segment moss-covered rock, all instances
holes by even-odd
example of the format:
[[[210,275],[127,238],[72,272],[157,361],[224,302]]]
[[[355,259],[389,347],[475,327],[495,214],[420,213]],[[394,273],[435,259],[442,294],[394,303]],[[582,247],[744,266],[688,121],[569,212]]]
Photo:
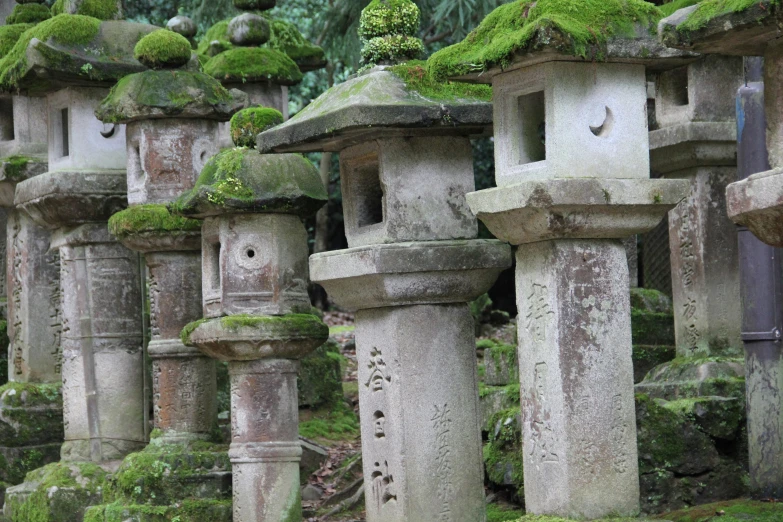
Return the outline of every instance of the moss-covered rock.
[[[120,240],[133,235],[146,234],[152,234],[200,231],[201,227],[201,221],[186,218],[170,214],[166,206],[162,204],[148,204],[146,205],[135,205],[113,215],[108,222],[109,231]]]
[[[88,16],[102,20],[116,20],[121,19],[123,15],[121,0],[58,0],[52,7],[53,14],[74,14]]]
[[[651,370],[642,382],[636,385],[637,391],[645,393],[653,397],[669,400],[682,399],[690,399],[700,397],[717,397],[734,398],[744,404],[745,396],[744,360],[740,358],[712,357],[708,358],[676,358]]]
[[[372,38],[364,44],[361,53],[363,61],[368,64],[373,64],[392,63],[417,59],[424,53],[424,47],[422,41],[418,38],[401,35],[386,35],[388,36]]]
[[[491,13],[461,42],[441,50],[433,55],[429,61],[430,69],[437,78],[460,76],[488,70],[497,67],[505,68],[511,63],[517,53],[529,52],[539,48],[548,47],[562,53],[592,59],[600,59],[604,56],[607,42],[610,38],[623,36],[634,37],[641,26],[646,33],[653,29],[661,14],[656,6],[643,0],[584,0],[575,3],[571,0],[514,0],[499,7]]]
[[[517,406],[496,412],[489,420],[488,438],[483,450],[484,464],[489,481],[496,486],[513,488],[514,493],[519,500],[524,499],[524,485],[522,436],[520,422],[520,410]]]
[[[6,18],[5,22],[7,25],[18,24],[35,24],[48,19],[52,16],[50,9],[45,5],[33,3],[28,3],[26,4],[17,4],[10,15]]]
[[[134,49],[134,57],[143,64],[153,69],[168,68],[176,68],[184,65],[190,60],[192,49],[189,41],[183,36],[172,31],[161,29],[145,36],[137,43]]]
[[[95,112],[97,118],[105,122],[116,123],[128,123],[133,121],[168,117],[210,119],[225,121],[245,104],[246,100],[235,91],[230,93],[216,80],[210,76],[200,72],[176,71],[147,71],[126,76],[117,83]]]
[[[270,81],[284,85],[292,85],[298,83],[302,80],[302,74],[295,62],[285,54],[270,48],[250,47],[240,47],[225,51],[210,59],[204,66],[204,72],[223,82],[232,83],[238,83],[264,81]]]
[[[491,432],[494,428],[493,420],[498,413],[519,407],[520,403],[520,384],[516,383],[504,386],[489,386],[479,383],[479,402],[481,417],[481,422],[482,430],[486,432]]]
[[[488,102],[492,100],[492,88],[488,85],[462,83],[445,80],[436,80],[429,72],[425,61],[410,61],[409,62],[391,67],[388,70],[404,81],[408,90],[419,94],[433,100],[451,101],[459,99],[474,99]]]
[[[706,26],[709,22],[718,17],[731,13],[740,13],[749,9],[759,4],[759,0],[705,0],[698,2],[691,0],[680,1],[664,10],[666,14],[672,14],[678,8],[682,8],[698,4],[698,6],[687,18],[677,25],[676,30],[679,32],[688,32],[697,30]],[[771,5],[778,5],[779,1],[773,0]]]
[[[33,27],[35,24],[15,24],[13,25],[6,25],[0,26],[0,57],[2,57],[9,53],[24,32]]]
[[[647,312],[658,313],[673,314],[673,307],[671,298],[658,290],[642,288],[632,288],[630,292],[631,300],[631,308]]]
[[[420,11],[417,5],[411,0],[372,0],[362,11],[360,19],[359,34],[360,38],[368,40],[389,35],[397,35],[412,36],[416,34],[419,28],[420,18]]]
[[[232,44],[240,46],[257,46],[266,43],[270,37],[270,25],[267,19],[259,15],[252,13],[245,13],[230,20],[227,30],[227,35]]]
[[[718,520],[722,522],[743,522],[747,521],[760,522],[777,522],[783,519],[783,503],[756,501],[743,498],[741,499],[707,504],[667,513],[665,518],[673,522],[702,522],[710,520]]]
[[[484,349],[484,358],[483,358],[485,370],[484,382],[488,385],[495,386],[504,386],[517,383],[519,382],[519,374],[517,352],[517,347],[510,345],[497,342],[491,346]]]
[[[34,176],[45,172],[48,168],[48,162],[39,158],[35,158],[26,156],[8,156],[10,157],[0,159],[0,181],[19,182]]]
[[[248,212],[290,213],[305,216],[314,214],[327,200],[327,195],[317,170],[308,160],[301,156],[292,154],[278,155],[261,155],[251,149],[236,148],[223,151],[208,161],[192,190],[182,196],[169,207],[173,212],[184,216],[205,217],[227,213]]]
[[[276,125],[283,123],[284,119],[282,114],[278,110],[264,107],[251,107],[238,112],[232,117],[230,126],[232,139],[236,146],[254,148],[256,141],[256,136],[262,132]]]
[[[339,344],[331,340],[300,360],[299,378],[297,382],[299,403],[300,407],[318,408],[333,405],[338,401],[342,400],[342,379],[341,362],[343,358],[339,352]]]
[[[672,360],[676,357],[676,347],[671,345],[654,345],[634,344],[632,354],[634,374],[634,383],[640,383],[653,368]]]
[[[104,483],[108,474],[104,469],[94,463],[77,463],[54,463],[28,473],[24,484],[14,488],[9,488],[6,493],[6,505],[11,514],[11,521],[16,522],[72,522],[82,520],[87,507],[100,502]]]
[[[267,46],[278,51],[285,53],[299,66],[300,70],[304,72],[322,68],[326,65],[324,50],[320,47],[306,40],[299,30],[291,23],[284,20],[272,19],[270,23],[270,37]]]
[[[60,384],[42,384],[10,382],[0,387],[0,446],[17,447],[60,442],[64,439],[62,413],[62,393]]]
[[[202,522],[206,521],[215,522],[231,522],[233,518],[232,504],[231,500],[185,500],[173,506],[127,505],[120,503],[114,503],[107,505],[90,507],[85,514],[84,522]]]
[[[670,346],[675,345],[674,321],[673,314],[652,312],[632,308],[631,313],[632,339],[634,344],[645,345],[659,345]]]

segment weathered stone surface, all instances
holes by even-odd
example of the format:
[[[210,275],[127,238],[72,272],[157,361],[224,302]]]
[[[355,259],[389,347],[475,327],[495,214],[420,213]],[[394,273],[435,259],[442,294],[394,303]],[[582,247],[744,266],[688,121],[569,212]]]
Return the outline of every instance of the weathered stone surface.
[[[194,329],[186,328],[187,335],[185,342],[190,345],[198,346],[202,353],[219,360],[230,361],[248,361],[273,358],[298,359],[310,353],[328,338],[328,329],[318,317],[305,314],[290,314],[276,317],[237,315],[193,323]]]
[[[648,178],[647,121],[645,112],[638,109],[638,102],[646,97],[645,68],[638,65],[604,64],[600,67],[582,63],[554,62],[497,75],[493,80],[496,174],[497,186],[504,187],[522,182],[552,178],[588,178],[641,179]]]
[[[291,313],[309,313],[311,308],[307,290],[308,273],[307,258],[307,234],[300,218],[290,214],[235,214],[205,220],[202,230],[202,255],[203,303],[204,317],[213,318],[228,315],[248,314],[257,315],[281,315]]]
[[[10,341],[9,376],[14,382],[59,383],[62,376],[61,321],[60,261],[58,252],[50,252],[50,232],[37,226],[27,215],[12,209],[8,214],[8,231],[6,277],[9,300],[8,304],[9,334]]]
[[[5,207],[14,207],[14,194],[17,183],[48,171],[48,162],[23,156],[13,156],[0,159],[0,206]]]
[[[362,309],[379,307],[458,302],[470,302],[488,290],[502,271],[511,265],[509,246],[493,240],[472,240],[468,241],[446,241],[367,246],[315,255],[310,258],[310,271],[312,280],[322,285],[336,302],[347,309]]]
[[[244,13],[235,17],[229,22],[227,30],[227,35],[232,44],[243,46],[261,45],[267,42],[270,36],[270,25],[266,18],[253,13]]]
[[[639,511],[639,490],[633,391],[633,371],[631,355],[631,331],[626,256],[621,243],[609,240],[560,240],[527,245],[517,251],[517,299],[521,317],[519,345],[523,429],[525,444],[525,495],[527,512],[535,514],[555,514],[581,518],[596,518],[610,514],[633,515]]]
[[[433,137],[382,139],[344,149],[340,154],[341,177],[344,194],[344,210],[348,247],[385,243],[463,239],[472,239],[478,236],[478,225],[465,200],[465,194],[475,189],[472,151],[467,137]]]
[[[487,385],[494,386],[502,386],[519,383],[519,373],[516,346],[506,345],[496,345],[484,350],[484,356],[485,372],[484,381]]]
[[[516,245],[553,239],[574,238],[623,238],[648,231],[656,226],[667,212],[687,195],[688,185],[687,180],[641,179],[557,179],[525,182],[514,185],[467,194],[467,201],[473,211],[495,236]]]
[[[736,223],[748,227],[754,235],[767,244],[778,247],[783,247],[783,170],[773,170],[751,176],[747,179],[730,184],[727,188],[726,195],[728,216]]]
[[[95,116],[100,120],[107,123],[127,123],[144,120],[172,118],[226,121],[238,110],[244,107],[248,101],[242,93],[235,91],[229,92],[215,79],[201,72],[194,72],[183,70],[148,70],[143,72],[124,77],[117,83],[95,111]]]
[[[166,27],[171,30],[188,38],[194,37],[198,33],[198,28],[193,20],[186,16],[179,15],[172,18],[167,22]]]
[[[63,357],[63,392],[66,440],[62,454],[64,460],[96,461],[115,460],[146,445],[146,430],[144,425],[143,352],[140,273],[138,254],[131,252],[111,238],[105,225],[83,225],[55,235],[51,248],[60,248],[63,327],[62,341]]]
[[[743,360],[734,358],[679,358],[662,365],[650,371],[644,381],[636,385],[636,392],[644,393],[653,398],[660,398],[668,400],[712,396],[734,398],[744,402],[745,386]]]
[[[49,172],[24,181],[17,185],[15,204],[24,211],[39,225],[49,229],[72,226],[103,221],[107,221],[109,217],[127,206],[126,175],[124,170],[112,171],[85,171]]]
[[[408,90],[404,81],[394,74],[379,67],[371,70],[332,88],[306,107],[286,123],[261,134],[257,140],[259,152],[320,151],[338,151],[350,146],[381,138],[409,136],[455,135],[460,136],[482,134],[492,124],[491,104],[477,100],[434,101],[413,90]]]
[[[479,400],[481,416],[481,430],[492,433],[495,428],[496,414],[515,408],[519,408],[520,403],[519,382],[503,386],[481,386],[479,389]]]
[[[0,140],[0,157],[4,157],[16,155],[29,156],[40,156],[46,154],[47,132],[47,103],[46,98],[15,95],[0,102],[0,119],[3,120],[2,127],[2,140]]]
[[[483,480],[478,397],[476,393],[476,363],[473,324],[467,304],[410,306],[362,310],[357,313],[356,339],[359,362],[359,382],[367,520],[399,521],[447,519],[465,521],[484,520]]]
[[[203,218],[225,214],[252,213],[258,214],[271,213],[306,216],[314,214],[327,200],[326,190],[315,167],[302,156],[293,154],[279,155],[261,155],[252,149],[236,148],[221,152],[207,162],[193,189],[179,198],[171,207],[173,212],[185,216]]]
[[[649,132],[651,167],[656,174],[673,176],[676,172],[698,167],[721,166],[736,166],[737,148],[736,124],[732,122],[695,122],[691,123],[681,123]],[[675,114],[672,118],[681,118]]]

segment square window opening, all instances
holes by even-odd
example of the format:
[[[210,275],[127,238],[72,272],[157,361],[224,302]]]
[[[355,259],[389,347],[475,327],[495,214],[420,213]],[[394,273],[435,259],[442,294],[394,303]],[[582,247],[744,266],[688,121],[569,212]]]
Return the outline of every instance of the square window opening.
[[[61,116],[60,120],[61,126],[61,140],[62,138],[61,147],[61,156],[66,157],[70,155],[69,146],[69,112],[68,108],[61,109]]]
[[[13,118],[13,104],[11,98],[2,98],[0,101],[0,140],[5,141],[10,141],[15,138],[15,134]]]
[[[354,190],[356,224],[359,229],[384,222],[383,200],[384,194],[380,179],[379,161],[377,155],[372,155],[361,159],[357,165],[353,168]]]
[[[688,67],[684,66],[667,72],[661,75],[658,84],[661,91],[662,98],[672,106],[680,107],[689,105],[688,72]]]
[[[518,97],[517,102],[518,106],[519,150],[519,164],[523,165],[546,160],[546,128],[545,95],[543,90]]]
[[[214,291],[220,290],[220,280],[221,276],[220,271],[220,254],[221,244],[218,242],[210,244],[209,256],[210,256],[209,262],[210,272],[210,289]]]

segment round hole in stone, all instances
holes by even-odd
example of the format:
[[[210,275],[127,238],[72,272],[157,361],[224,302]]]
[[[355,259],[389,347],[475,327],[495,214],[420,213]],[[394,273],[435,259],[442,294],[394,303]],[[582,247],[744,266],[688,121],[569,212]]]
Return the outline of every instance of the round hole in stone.
[[[202,163],[206,162],[207,158],[207,151],[205,150],[204,152],[203,150],[200,156],[200,159]]]
[[[255,257],[256,253],[254,249],[251,248],[246,251],[246,253],[247,257],[252,259],[253,258]]]
[[[589,126],[590,130],[595,137],[603,138],[607,137],[611,132],[613,128],[614,124],[614,117],[613,113],[607,105],[605,108],[605,117],[603,123],[600,125],[595,127],[593,126]]]

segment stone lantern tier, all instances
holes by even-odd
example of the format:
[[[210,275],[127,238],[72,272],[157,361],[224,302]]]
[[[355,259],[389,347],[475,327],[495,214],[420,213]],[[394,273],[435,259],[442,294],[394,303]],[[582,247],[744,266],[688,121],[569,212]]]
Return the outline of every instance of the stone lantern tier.
[[[169,207],[177,214],[205,219],[202,229],[203,308],[205,318],[190,324],[182,331],[182,342],[188,346],[195,346],[208,356],[228,362],[231,382],[231,411],[232,441],[229,452],[233,470],[234,519],[246,522],[301,519],[299,464],[302,452],[298,439],[297,360],[321,345],[328,337],[328,326],[311,314],[307,286],[307,237],[302,218],[315,212],[328,199],[315,166],[299,155],[260,156],[255,150],[240,147],[222,152],[208,162],[194,188]]]
[[[639,513],[639,492],[627,259],[620,239],[650,230],[688,193],[688,180],[649,180],[649,161],[646,71],[688,64],[695,56],[666,49],[649,34],[659,15],[654,5],[621,1],[610,4],[600,15],[584,4],[561,14],[570,19],[568,30],[547,21],[560,14],[550,2],[529,6],[521,2],[507,3],[488,16],[469,38],[430,57],[430,70],[439,77],[493,84],[496,179],[499,188],[468,194],[469,206],[496,236],[517,245],[516,290],[519,313],[519,358],[526,505],[527,513],[585,519]],[[508,49],[504,56],[498,56],[498,48]]]
[[[771,170],[753,175],[741,181],[728,185],[726,192],[727,212],[732,221],[747,228],[762,241],[777,248],[783,246],[783,114],[783,95],[780,78],[783,73],[783,43],[780,39],[781,10],[775,1],[766,0],[751,3],[743,10],[715,10],[712,0],[676,12],[660,22],[659,33],[664,44],[677,48],[712,54],[743,56],[764,56],[764,94],[767,147]],[[752,494],[765,498],[783,498],[783,430],[778,420],[783,414],[783,402],[780,398],[780,391],[783,387],[783,360],[779,346],[770,350],[770,344],[756,341],[779,339],[780,335],[775,326],[776,316],[770,324],[773,330],[764,332],[748,332],[744,337],[746,351],[745,358],[746,388],[748,413],[749,462]]]

